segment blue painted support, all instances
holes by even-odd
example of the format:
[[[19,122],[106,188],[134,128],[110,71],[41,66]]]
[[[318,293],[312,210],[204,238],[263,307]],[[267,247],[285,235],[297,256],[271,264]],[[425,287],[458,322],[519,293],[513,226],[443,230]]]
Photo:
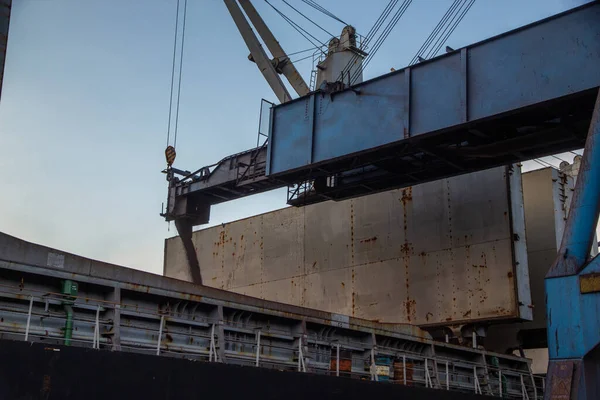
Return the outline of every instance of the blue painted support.
[[[326,168],[341,160],[372,152],[378,152],[433,135],[440,135],[440,142],[456,136],[456,131],[468,124],[476,124],[493,117],[512,115],[525,112],[527,107],[545,107],[551,102],[580,94],[600,86],[600,3],[592,3],[587,5],[424,62],[362,83],[337,93],[316,92],[272,108],[273,122],[270,132],[268,174],[283,179],[310,169]],[[512,144],[513,152],[530,149],[530,143],[519,148]],[[551,115],[548,121],[561,115]]]
[[[550,361],[546,398],[585,399],[600,399],[600,358],[597,353],[600,342],[600,257],[596,257],[588,262],[589,255],[600,210],[600,90],[596,102],[574,195],[560,250],[556,261],[547,275],[545,280],[548,329],[548,341]]]
[[[595,105],[586,143],[584,155],[578,175],[574,194],[558,257],[547,276],[548,277],[571,275],[579,272],[588,259],[600,211],[600,91]],[[596,66],[600,69],[600,65]]]

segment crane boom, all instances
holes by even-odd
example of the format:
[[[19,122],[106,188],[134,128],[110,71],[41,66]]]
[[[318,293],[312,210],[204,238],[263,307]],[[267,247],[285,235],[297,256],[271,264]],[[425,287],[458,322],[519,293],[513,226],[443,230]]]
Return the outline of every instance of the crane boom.
[[[280,71],[287,79],[293,88],[299,96],[307,95],[310,91],[306,83],[289,58],[273,34],[252,4],[250,0],[239,0],[240,4],[248,17],[274,58],[276,70]]]
[[[236,0],[223,0],[227,7],[255,62],[263,75],[282,104],[292,99],[288,91],[272,63],[268,57],[259,41],[238,5]]]

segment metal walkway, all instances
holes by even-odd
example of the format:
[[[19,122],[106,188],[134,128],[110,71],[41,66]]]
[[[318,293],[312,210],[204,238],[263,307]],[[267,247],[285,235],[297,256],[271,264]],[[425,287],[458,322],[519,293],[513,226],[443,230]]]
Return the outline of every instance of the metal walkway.
[[[407,385],[523,399],[542,399],[543,381],[531,374],[527,359],[434,341],[423,331],[407,325],[386,325],[350,317],[271,302],[95,261],[19,240],[0,233],[0,339],[40,342],[50,345],[64,344],[68,340],[72,346],[175,357],[193,360],[270,368],[390,382]]]

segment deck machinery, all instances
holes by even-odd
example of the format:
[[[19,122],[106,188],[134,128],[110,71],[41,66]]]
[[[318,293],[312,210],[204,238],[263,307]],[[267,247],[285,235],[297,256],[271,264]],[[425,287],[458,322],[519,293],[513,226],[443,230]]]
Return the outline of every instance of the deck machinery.
[[[168,168],[169,192],[165,219],[175,222],[186,248],[192,271],[199,269],[191,240],[192,226],[208,223],[211,205],[280,187],[289,187],[288,204],[299,206],[329,200],[339,200],[419,183],[585,147],[582,164],[559,256],[546,277],[549,352],[551,360],[547,380],[547,398],[591,399],[600,397],[599,349],[600,337],[600,259],[588,257],[600,206],[600,3],[592,2],[585,5],[404,69],[355,85],[324,85],[315,91],[271,108],[268,123],[268,141],[254,149],[228,157],[215,165],[190,173]]]

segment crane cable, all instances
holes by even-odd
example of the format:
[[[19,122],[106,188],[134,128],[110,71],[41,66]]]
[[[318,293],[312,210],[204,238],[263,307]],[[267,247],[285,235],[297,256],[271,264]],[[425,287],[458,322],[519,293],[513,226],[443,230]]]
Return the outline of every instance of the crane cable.
[[[412,2],[412,0],[405,0],[400,7],[395,13],[390,20],[382,33],[378,38],[373,47],[370,53],[364,61],[359,69],[357,69],[351,79],[351,84],[354,84],[360,75],[373,58],[397,24],[408,8]]]
[[[323,43],[317,38],[311,34],[277,8],[267,0],[264,1],[272,8],[287,22],[310,43],[316,48],[328,47]],[[312,39],[320,44],[320,46],[314,43],[308,36],[310,36]]]
[[[187,0],[184,3],[183,22],[182,37],[181,41],[182,41],[181,47],[179,67],[179,72],[178,83],[176,115],[175,121],[174,142],[174,149],[176,146],[177,141],[178,125],[179,116],[180,106],[179,108],[180,102],[182,74],[183,61],[184,51],[185,30],[186,26],[187,6]]]
[[[390,0],[378,18],[365,37],[362,43],[362,48],[365,49],[368,47],[369,43],[380,28],[398,2],[400,0]],[[361,56],[361,55],[355,53],[350,59],[346,65],[341,72],[338,78],[339,81],[343,81],[345,75],[349,72],[352,67]]]
[[[421,47],[410,62],[409,65],[412,65],[417,62],[420,57],[429,49],[429,47],[436,36],[443,27],[450,16],[461,1],[462,0],[454,0],[451,5],[435,27]]]
[[[283,2],[295,11],[300,15],[317,27],[323,31],[331,37],[335,37],[336,36],[330,33],[330,32],[326,30],[315,22],[285,0],[282,0]]]
[[[172,68],[171,81],[170,94],[169,111],[168,118],[167,141],[167,146],[171,145],[170,144],[170,131],[171,127],[172,107],[173,99],[174,79],[175,69],[176,55],[177,39],[179,16],[179,7],[181,1],[177,0],[175,22],[175,27],[174,38],[173,51]]]
[[[301,0],[301,1],[317,10],[324,14],[341,23],[345,25],[349,25],[348,24],[320,5],[315,1],[313,0]]]
[[[180,5],[180,0],[177,1],[174,39],[170,95],[167,136],[167,147],[165,151],[165,155],[168,167],[171,167],[175,159],[176,155],[175,149],[177,144],[178,124],[179,119],[180,101],[183,61],[187,11],[187,0],[183,0],[183,17],[181,39],[181,44],[179,56],[179,68],[177,80],[177,92],[175,104],[175,111],[173,109],[174,97],[176,64],[177,54],[177,46],[179,33]],[[171,129],[173,118],[175,123],[173,131],[173,145],[170,144]],[[175,112],[174,118],[172,113]]]
[[[457,18],[453,23],[452,27],[450,29],[442,38],[438,39],[439,45],[434,49],[430,52],[427,58],[431,58],[437,54],[443,45],[452,34],[468,12],[475,2],[475,0],[470,0],[467,5],[467,1],[463,4],[467,6],[462,9],[462,13],[455,15],[454,19]]]
[[[422,58],[427,59],[434,57],[439,51],[443,45],[455,30],[456,28],[473,5],[476,0],[455,0],[448,9],[419,50],[411,60],[409,65],[412,65],[422,59]]]

